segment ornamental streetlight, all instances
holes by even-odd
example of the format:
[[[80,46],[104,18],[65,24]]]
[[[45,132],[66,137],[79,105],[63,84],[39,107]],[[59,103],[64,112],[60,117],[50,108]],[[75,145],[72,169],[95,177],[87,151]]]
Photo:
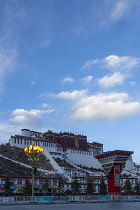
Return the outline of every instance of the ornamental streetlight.
[[[32,166],[32,196],[34,196],[34,172],[36,163],[39,161],[39,157],[42,153],[43,152],[43,148],[40,147],[33,144],[34,145],[30,145],[30,146],[25,148],[24,151],[28,157],[28,160],[31,162]]]

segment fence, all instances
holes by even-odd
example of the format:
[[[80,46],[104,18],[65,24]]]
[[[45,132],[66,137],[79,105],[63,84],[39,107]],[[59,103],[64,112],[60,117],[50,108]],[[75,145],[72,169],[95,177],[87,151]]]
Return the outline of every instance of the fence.
[[[69,196],[20,196],[2,197],[1,195],[0,200],[0,204],[3,203],[43,203],[41,202],[50,203],[60,203],[77,202],[99,202],[116,201],[140,201],[140,196],[125,196],[113,195],[115,196],[107,195],[82,195],[84,196],[78,195],[71,195]]]

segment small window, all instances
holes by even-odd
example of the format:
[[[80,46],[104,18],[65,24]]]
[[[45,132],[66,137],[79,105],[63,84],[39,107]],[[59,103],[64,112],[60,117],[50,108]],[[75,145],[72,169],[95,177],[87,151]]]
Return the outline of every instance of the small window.
[[[22,184],[22,179],[18,179],[17,182],[17,184]]]

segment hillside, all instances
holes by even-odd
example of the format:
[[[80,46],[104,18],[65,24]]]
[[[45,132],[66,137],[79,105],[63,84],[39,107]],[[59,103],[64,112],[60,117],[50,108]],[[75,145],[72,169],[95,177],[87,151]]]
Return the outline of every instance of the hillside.
[[[26,167],[29,166],[31,166],[30,161],[29,163],[28,158],[23,150],[23,149],[15,147],[11,147],[10,144],[3,144],[1,145],[0,146],[0,176],[31,176],[31,171],[32,171],[30,167]],[[53,170],[53,168],[49,162],[43,154],[40,156],[40,160],[36,165],[38,168],[48,170]],[[37,173],[38,176],[44,176],[44,173],[39,171]],[[23,165],[26,164],[27,166],[25,166]]]

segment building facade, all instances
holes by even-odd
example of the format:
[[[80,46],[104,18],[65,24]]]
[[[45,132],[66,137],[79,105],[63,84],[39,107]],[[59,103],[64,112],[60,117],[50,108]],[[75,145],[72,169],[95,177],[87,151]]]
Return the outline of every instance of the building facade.
[[[66,178],[67,182],[63,183],[63,192],[71,190],[71,183],[76,176],[81,186],[81,192],[84,193],[86,192],[87,184],[87,177],[89,176],[93,178],[93,182],[95,190],[95,193],[99,193],[99,188],[101,175],[102,177],[103,175],[107,184],[107,180],[104,173],[101,165],[95,156],[103,154],[103,144],[96,142],[89,143],[86,136],[81,135],[77,135],[70,133],[54,133],[50,131],[43,133],[38,132],[27,129],[22,129],[20,135],[15,135],[10,138],[9,142],[11,146],[15,146],[21,148],[27,147],[32,144],[35,144],[39,146],[44,148],[44,154],[50,162],[54,169],[52,173],[61,175]],[[128,176],[133,186],[139,181],[140,173],[140,167],[135,165],[132,160],[131,156],[127,161],[125,166],[122,172],[122,176],[120,178],[120,187],[122,188]],[[41,186],[40,184],[42,181],[38,179],[36,181],[36,187],[38,184],[38,190]],[[66,161],[70,166],[64,165],[59,164],[63,162]],[[1,177],[0,182],[2,188],[3,182]],[[50,186],[54,186],[52,179]],[[13,183],[19,183],[18,179]],[[94,171],[91,171],[90,168],[95,169]],[[24,176],[22,183],[24,186]],[[124,174],[128,175],[125,178]],[[98,172],[95,173],[96,168]],[[57,188],[58,186],[58,180],[57,182]],[[50,175],[52,172],[50,170]]]
[[[19,135],[11,136],[9,143],[13,146],[24,148],[34,143],[35,144],[39,146],[44,148],[46,154],[51,158],[50,155],[55,158],[59,157],[61,159],[66,159],[75,164],[84,166],[89,167],[97,168],[101,168],[101,164],[99,162],[95,157],[95,155],[104,153],[103,152],[103,145],[95,142],[91,143],[87,143],[87,137],[78,135],[70,134],[72,133],[66,135],[65,133],[58,135],[55,133],[50,132],[43,134],[39,132],[31,131],[28,129],[22,129],[21,131],[21,135]]]

